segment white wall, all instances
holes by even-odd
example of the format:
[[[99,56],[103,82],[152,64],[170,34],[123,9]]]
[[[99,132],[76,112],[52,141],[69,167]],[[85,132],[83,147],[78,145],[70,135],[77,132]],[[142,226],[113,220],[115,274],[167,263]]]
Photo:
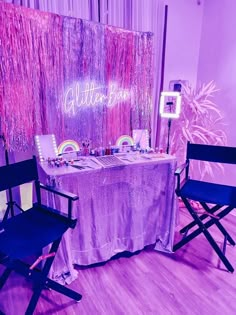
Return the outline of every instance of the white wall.
[[[192,85],[196,84],[200,45],[204,2],[203,0],[199,6],[197,0],[165,0],[166,5],[168,5],[168,15],[167,36],[166,47],[164,88],[168,89],[170,80],[188,80]]]
[[[197,0],[164,0],[168,7],[168,24],[166,50],[165,75],[165,81],[164,88],[168,90],[169,81],[176,79],[188,80],[191,84],[204,83],[214,80],[219,91],[215,96],[213,100],[220,108],[225,117],[225,130],[227,134],[229,146],[236,146],[236,40],[236,20],[235,16],[236,8],[236,0],[201,0],[199,6]],[[236,184],[236,169],[232,171],[232,167],[225,167],[225,174],[216,174],[216,178],[222,182],[234,185]]]
[[[236,70],[236,20],[235,16],[236,10],[236,0],[207,0],[205,2],[200,49],[198,72],[198,81],[207,82],[214,79],[218,88],[220,89],[214,100],[218,105],[225,116],[225,130],[227,134],[228,142],[228,146],[236,146]],[[235,185],[236,183],[236,167],[225,167],[225,174],[220,176],[220,181]]]
[[[236,146],[235,126],[236,120],[236,20],[235,16],[236,10],[236,0],[207,0],[205,4],[204,13],[203,25],[198,72],[198,80],[207,82],[212,79],[214,79],[217,86],[220,90],[217,94],[216,101],[225,114],[226,129],[228,136],[228,145]]]

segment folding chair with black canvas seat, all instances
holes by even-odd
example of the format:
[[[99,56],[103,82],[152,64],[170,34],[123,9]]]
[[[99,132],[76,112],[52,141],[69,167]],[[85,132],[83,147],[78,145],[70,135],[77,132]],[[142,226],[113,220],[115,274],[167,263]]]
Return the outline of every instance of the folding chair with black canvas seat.
[[[48,278],[48,274],[63,235],[69,228],[74,228],[76,224],[76,220],[72,219],[72,202],[78,199],[76,195],[59,190],[55,190],[40,183],[38,179],[38,175],[36,157],[31,159],[1,167],[0,168],[0,191],[15,187],[28,182],[34,182],[37,200],[29,210],[23,211],[16,215],[5,220],[0,223],[0,261],[6,268],[0,279],[0,290],[13,270],[32,280],[34,284],[33,289],[33,294],[31,298],[25,314],[33,314],[42,290],[45,288],[50,288],[77,301],[81,300],[82,296],[78,293]],[[41,189],[51,192],[68,199],[68,214],[64,215],[58,211],[42,204],[41,199]],[[30,265],[23,261],[27,257],[31,257],[36,254],[41,253],[43,248],[50,244],[52,244],[48,254],[40,256],[35,263]],[[45,259],[43,267],[39,269],[37,264],[43,259]]]
[[[177,182],[176,194],[181,198],[185,206],[194,220],[179,231],[183,234],[182,240],[175,244],[173,250],[177,250],[200,234],[203,233],[221,260],[224,264],[228,271],[232,272],[235,270],[225,255],[227,240],[231,245],[235,245],[235,242],[223,226],[220,221],[236,207],[236,187],[198,180],[190,179],[189,175],[190,171],[190,161],[193,160],[231,164],[235,164],[236,168],[236,148],[234,147],[215,146],[211,145],[195,144],[188,142],[187,147],[187,153],[186,162],[176,170]],[[214,225],[220,230],[224,237],[223,249],[220,248],[211,234],[208,229]],[[205,213],[199,213],[194,206],[193,201],[199,203],[202,207]],[[181,173],[185,170],[184,180],[181,183]],[[190,234],[187,232],[192,231]]]

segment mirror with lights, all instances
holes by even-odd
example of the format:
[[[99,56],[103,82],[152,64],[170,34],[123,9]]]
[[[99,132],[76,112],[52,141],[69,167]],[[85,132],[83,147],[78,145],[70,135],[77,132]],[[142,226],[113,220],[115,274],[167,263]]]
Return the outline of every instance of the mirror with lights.
[[[55,136],[54,134],[51,134],[47,135],[36,135],[35,137],[35,141],[38,155],[40,162],[42,162],[50,157],[50,158],[54,158],[58,157],[58,151]]]
[[[144,150],[148,148],[149,146],[149,134],[147,129],[135,129],[132,131],[132,135],[135,143],[137,147],[138,148]]]

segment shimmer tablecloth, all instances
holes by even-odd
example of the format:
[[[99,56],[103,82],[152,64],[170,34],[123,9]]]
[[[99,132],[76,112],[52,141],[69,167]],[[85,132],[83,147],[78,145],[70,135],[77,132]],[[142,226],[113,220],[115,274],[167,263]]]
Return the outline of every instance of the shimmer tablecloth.
[[[174,173],[176,166],[176,159],[170,156],[165,155],[161,157],[124,159],[125,165],[108,168],[102,168],[90,160],[82,170],[71,167],[49,168],[46,164],[42,166],[42,180],[73,193],[79,195],[79,201],[74,202],[73,215],[79,220],[74,230],[70,229],[64,236],[53,266],[51,276],[61,282],[70,282],[77,277],[72,264],[88,265],[108,260],[114,255],[120,252],[127,251],[133,252],[142,249],[145,245],[155,244],[155,249],[160,251],[171,252],[172,250],[176,220],[177,206],[174,189],[175,185]],[[55,198],[47,195],[47,203],[65,211],[67,210],[67,201],[62,198]]]

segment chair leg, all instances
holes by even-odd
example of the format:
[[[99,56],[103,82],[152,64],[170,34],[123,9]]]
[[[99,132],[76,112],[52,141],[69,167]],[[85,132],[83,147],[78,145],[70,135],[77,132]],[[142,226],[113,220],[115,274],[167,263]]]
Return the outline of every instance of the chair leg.
[[[38,281],[35,286],[34,291],[29,304],[28,305],[25,315],[32,315],[35,309],[40,296],[42,291],[45,287],[47,279],[47,276],[48,274],[54,259],[54,256],[52,256],[47,259],[43,268],[40,275],[40,279]],[[57,252],[61,239],[62,238],[60,238],[53,243],[50,250],[50,253],[55,252]]]
[[[82,295],[60,284],[50,279],[47,279],[47,287],[53,289],[53,290],[63,294],[70,298],[71,298],[78,302],[79,301],[82,299]]]
[[[179,249],[189,242],[196,237],[202,233],[202,230],[199,228],[197,229],[183,238],[177,243],[173,246],[173,252],[177,251]]]
[[[10,275],[10,274],[12,271],[12,269],[8,268],[7,267],[1,276],[0,281],[0,289],[2,288]]]
[[[219,247],[211,235],[207,230],[204,230],[203,232],[205,236],[210,243],[217,254],[228,270],[228,271],[233,272],[234,272],[234,269],[228,260]]]
[[[2,222],[5,222],[7,219],[9,215],[11,208],[9,204],[8,203],[7,208],[5,212],[4,216],[2,220]]]
[[[28,305],[25,315],[32,315],[36,307],[38,301],[40,297],[42,290],[46,287],[52,289],[77,301],[77,302],[81,300],[82,299],[82,295],[70,289],[69,289],[62,285],[48,278],[44,279],[46,280],[42,280],[34,290],[34,292]]]
[[[41,286],[39,286],[35,289],[30,301],[30,303],[28,305],[27,309],[25,313],[25,315],[32,315],[36,307],[38,301],[41,294],[41,292],[44,287],[42,284]]]
[[[173,250],[174,252],[189,242],[196,237],[202,233],[202,227],[199,227],[199,225],[196,221],[192,221],[196,223],[193,225],[198,225],[198,228],[192,232],[190,234],[186,235],[187,230],[186,229],[185,234],[182,239],[182,240],[175,244],[173,248]],[[208,228],[215,224],[215,220],[216,219],[212,218],[204,224],[205,229],[209,229]],[[200,216],[199,220],[202,222]],[[190,212],[189,208],[188,211]],[[182,231],[181,229],[180,233]],[[223,218],[223,213],[222,216]]]
[[[187,225],[180,230],[181,235],[183,233],[184,233],[191,228],[197,225],[198,224],[194,221],[193,221]],[[213,214],[223,206],[217,205],[215,206],[211,209],[210,209],[207,211],[211,213],[212,214]],[[201,221],[208,217],[208,215],[207,214],[203,214],[200,216],[199,217]]]
[[[202,228],[198,227],[198,228],[186,236],[184,234],[184,236],[181,241],[180,241],[174,245],[173,250],[174,252],[196,237],[202,233]],[[204,224],[205,228],[207,229],[210,227],[215,224],[214,218],[212,218]],[[231,211],[231,208],[227,209],[225,209],[218,215],[220,219],[222,218],[226,215]],[[199,226],[196,222],[195,225],[197,225]],[[189,209],[188,210],[189,212]]]
[[[40,278],[35,288],[29,304],[27,309],[25,315],[32,315],[34,311],[36,306],[42,290],[46,287],[50,288],[71,298],[77,301],[80,301],[82,297],[80,294],[61,285],[48,278],[47,277],[48,274],[52,264],[54,260],[54,256],[52,256],[47,259],[41,272]],[[49,253],[56,253],[58,249],[61,239],[62,238],[60,238],[52,244],[51,248]]]
[[[234,246],[235,244],[235,242],[230,235],[226,230],[222,224],[218,221],[215,223],[216,225],[222,233],[227,239],[230,244]]]
[[[209,226],[204,225],[198,216],[192,208],[187,199],[186,198],[182,198],[185,205],[192,217],[199,227],[198,231],[193,232],[190,236],[192,237],[187,241],[184,239],[178,243],[174,246],[174,250],[176,250],[181,247],[186,243],[198,235],[202,232],[205,236],[219,257],[224,264],[228,271],[232,272],[235,270],[234,269],[230,263],[217,244],[207,229]],[[212,226],[215,223],[213,219],[208,222],[210,226],[210,221]],[[194,233],[195,232],[198,233],[195,236]],[[177,246],[179,243],[179,247]],[[186,239],[188,238],[187,236]]]
[[[30,277],[34,282],[35,286],[33,290],[33,294],[28,305],[25,315],[32,315],[35,309],[41,293],[43,289],[47,287],[52,289],[77,301],[79,301],[82,299],[82,295],[72,290],[67,288],[52,280],[47,277],[52,264],[54,260],[54,255],[47,259],[42,270],[35,270],[37,269],[29,270],[30,266],[21,261],[13,261],[10,266],[6,268],[0,279],[0,287],[1,289],[9,276],[12,270],[14,270],[20,274],[26,277]],[[60,243],[61,237],[51,245],[50,253],[56,253]]]
[[[229,243],[234,246],[235,244],[235,242],[230,235],[226,230],[219,220],[213,218],[214,221],[216,225],[221,232],[224,236],[225,237],[226,237]],[[214,207],[211,209],[209,208],[207,204],[203,203],[201,203],[201,204],[206,211],[210,213],[216,212],[211,210],[214,208],[216,207]],[[220,210],[220,207],[219,208]]]

